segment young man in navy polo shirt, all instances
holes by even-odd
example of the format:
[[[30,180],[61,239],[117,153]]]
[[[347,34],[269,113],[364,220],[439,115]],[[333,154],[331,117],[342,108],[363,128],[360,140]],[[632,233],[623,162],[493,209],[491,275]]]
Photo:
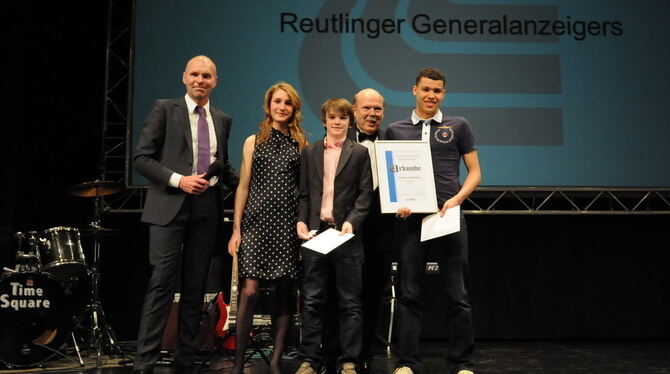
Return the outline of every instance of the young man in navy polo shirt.
[[[412,213],[408,207],[401,207],[396,214],[396,229],[399,247],[398,260],[400,288],[397,313],[398,334],[397,367],[393,374],[410,374],[422,372],[419,349],[422,320],[422,312],[420,302],[421,280],[425,273],[425,265],[427,253],[438,259],[441,283],[445,292],[447,308],[446,313],[448,342],[447,363],[450,374],[473,374],[474,365],[471,358],[474,347],[474,338],[471,309],[468,298],[467,286],[468,280],[468,255],[467,230],[464,218],[461,212],[461,231],[420,243],[421,222],[425,215]],[[436,206],[442,215],[449,208],[461,205],[482,180],[473,131],[465,118],[443,115],[439,108],[446,94],[444,74],[437,69],[427,68],[419,72],[412,90],[416,100],[416,106],[410,118],[390,124],[386,132],[386,140],[426,140],[430,145],[437,197]],[[463,184],[459,183],[459,170],[461,158],[468,171]]]

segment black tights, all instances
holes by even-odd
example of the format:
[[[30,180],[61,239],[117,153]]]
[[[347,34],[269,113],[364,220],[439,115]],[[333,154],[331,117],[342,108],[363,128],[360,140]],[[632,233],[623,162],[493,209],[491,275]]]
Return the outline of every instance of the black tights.
[[[236,318],[236,345],[235,362],[231,373],[242,373],[244,365],[245,354],[249,341],[249,336],[253,321],[253,314],[259,293],[259,283],[258,279],[244,278],[240,293]],[[275,309],[273,317],[274,348],[271,360],[271,374],[280,374],[280,364],[288,331],[293,300],[293,280],[285,278],[280,278],[275,281]]]

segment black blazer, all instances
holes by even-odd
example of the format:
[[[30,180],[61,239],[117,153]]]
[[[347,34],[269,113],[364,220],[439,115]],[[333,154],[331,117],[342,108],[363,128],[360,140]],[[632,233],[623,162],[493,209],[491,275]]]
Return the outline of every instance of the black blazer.
[[[362,229],[362,224],[369,211],[372,200],[372,179],[368,151],[365,147],[345,138],[339,159],[334,183],[333,216],[338,229],[341,229],[343,223],[347,221],[351,223],[356,233],[360,233]],[[320,225],[320,214],[323,186],[324,143],[322,139],[303,148],[301,159],[300,182],[298,213],[298,221],[306,223],[310,230],[319,229]]]
[[[383,251],[390,250],[393,231],[388,228],[394,227],[393,214],[381,214],[381,208],[379,188],[373,190],[372,196],[373,196],[369,212],[364,222],[363,227],[367,237],[365,247],[366,253],[370,250]],[[356,124],[354,128],[350,128],[347,134],[347,138],[354,142],[358,143],[357,137]],[[382,128],[378,128],[378,140],[385,140],[385,132]]]
[[[170,177],[174,172],[184,175],[191,175],[194,160],[191,131],[187,106],[184,98],[178,99],[161,99],[156,101],[148,117],[145,121],[134,159],[134,169],[150,180],[141,221],[164,226],[174,218],[181,207],[186,195],[181,189],[170,187],[168,183]],[[223,161],[224,168],[218,175],[220,184],[230,189],[234,189],[240,179],[229,163],[227,146],[232,119],[225,113],[210,106],[217,142],[217,158]],[[219,188],[223,195],[225,189]],[[223,196],[219,201],[223,202]]]

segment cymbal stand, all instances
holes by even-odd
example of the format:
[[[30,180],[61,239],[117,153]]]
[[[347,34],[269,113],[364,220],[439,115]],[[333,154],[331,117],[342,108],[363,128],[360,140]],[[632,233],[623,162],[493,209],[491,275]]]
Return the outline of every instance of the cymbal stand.
[[[71,332],[71,336],[75,350],[75,351],[77,355],[80,366],[84,368],[85,364],[82,358],[79,346],[76,339],[74,332]]]
[[[90,315],[91,328],[90,326],[89,337],[96,352],[96,362],[97,366],[102,365],[102,355],[105,348],[109,349],[111,355],[117,354],[122,355],[121,349],[117,342],[116,336],[111,326],[107,323],[99,296],[100,266],[100,244],[98,235],[100,228],[101,217],[104,207],[104,202],[101,194],[96,190],[94,217],[94,221],[89,224],[92,228],[94,243],[93,261],[89,273],[92,285],[90,302],[86,309],[82,319]]]

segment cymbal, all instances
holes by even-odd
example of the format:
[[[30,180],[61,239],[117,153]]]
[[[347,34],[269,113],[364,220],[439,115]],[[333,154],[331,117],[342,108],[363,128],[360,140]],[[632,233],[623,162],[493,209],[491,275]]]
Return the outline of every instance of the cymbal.
[[[83,197],[90,197],[103,196],[113,194],[122,191],[125,187],[124,185],[118,182],[106,181],[97,181],[87,182],[71,186],[68,191],[71,195]]]

